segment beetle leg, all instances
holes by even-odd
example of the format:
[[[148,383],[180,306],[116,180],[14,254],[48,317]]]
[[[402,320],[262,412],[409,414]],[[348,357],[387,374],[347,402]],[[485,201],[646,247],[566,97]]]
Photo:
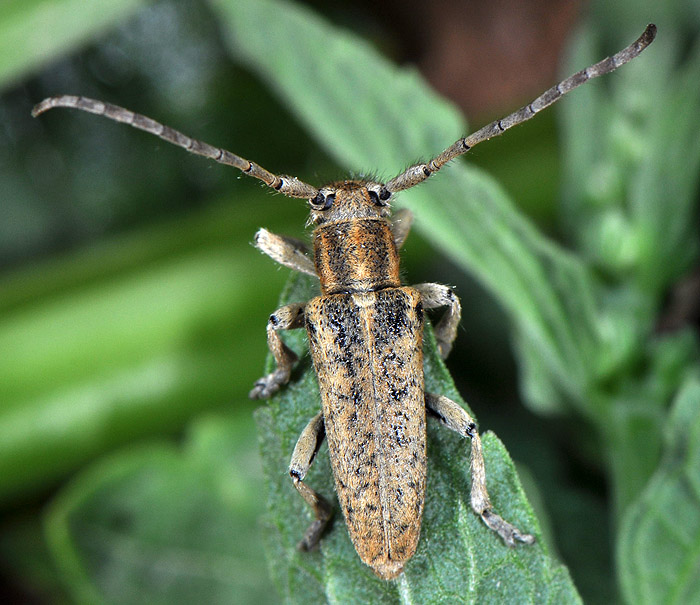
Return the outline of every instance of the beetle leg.
[[[391,219],[392,227],[392,231],[396,248],[400,249],[403,245],[410,231],[413,220],[413,213],[406,208],[401,208],[395,212]]]
[[[304,242],[291,238],[274,234],[263,228],[258,231],[255,236],[254,241],[256,247],[277,262],[291,269],[317,277],[316,269],[313,260],[308,256],[309,250]]]
[[[281,386],[289,381],[292,368],[298,358],[296,354],[284,344],[279,334],[280,330],[303,328],[304,312],[305,303],[293,303],[282,307],[270,315],[267,326],[267,340],[269,349],[273,355],[277,366],[275,371],[259,379],[249,394],[250,399],[263,399],[271,397]]]
[[[456,336],[461,314],[461,304],[458,298],[449,286],[433,283],[424,283],[413,286],[420,292],[425,309],[430,309],[443,306],[449,307],[434,328],[440,356],[444,359],[448,356]]]
[[[471,507],[483,520],[489,528],[499,534],[508,546],[515,546],[516,541],[528,544],[534,543],[535,539],[532,535],[523,533],[514,526],[506,521],[493,511],[486,485],[486,474],[481,441],[476,424],[471,416],[457,403],[444,396],[426,393],[425,399],[427,411],[437,418],[446,426],[463,436],[471,438]]]
[[[306,426],[300,436],[295,447],[290,463],[289,473],[297,490],[314,511],[315,519],[306,531],[302,539],[296,547],[300,550],[307,551],[312,549],[317,545],[324,530],[332,515],[332,508],[326,499],[307,485],[303,481],[325,437],[325,427],[322,412],[318,412]]]

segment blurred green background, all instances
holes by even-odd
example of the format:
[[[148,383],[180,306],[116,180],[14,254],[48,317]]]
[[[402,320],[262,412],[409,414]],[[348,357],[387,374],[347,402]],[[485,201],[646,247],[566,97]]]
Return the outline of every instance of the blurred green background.
[[[100,118],[59,110],[32,120],[30,107],[47,95],[71,93],[107,100],[150,116],[189,134],[316,185],[348,173],[303,125],[305,118],[256,67],[232,50],[222,4],[236,12],[236,2],[7,1],[0,9],[0,502],[0,599],[4,602],[214,602],[234,593],[239,603],[280,602],[269,579],[258,529],[265,493],[248,390],[263,371],[266,354],[264,327],[288,276],[249,244],[257,228],[304,237],[305,203],[275,195],[235,171],[189,155],[156,139]],[[595,128],[584,95],[557,124],[557,108],[474,150],[467,161],[494,174],[521,213],[595,275],[595,297],[632,320],[628,348],[596,363],[581,393],[552,394],[547,409],[537,371],[516,319],[485,279],[466,272],[460,260],[437,251],[419,232],[411,233],[403,258],[407,282],[435,281],[454,285],[463,302],[463,326],[447,366],[483,427],[499,434],[543,504],[537,509],[585,602],[682,602],[699,588],[676,578],[677,569],[697,571],[685,558],[663,573],[669,592],[634,594],[632,577],[658,564],[644,561],[628,568],[615,562],[633,536],[621,533],[625,509],[643,518],[647,481],[669,481],[662,471],[675,459],[697,463],[698,418],[696,281],[688,278],[697,262],[697,144],[699,97],[697,93],[699,2],[673,2],[662,8],[652,3],[504,2],[484,7],[445,1],[429,8],[418,2],[305,2],[335,25],[356,33],[395,63],[419,66],[427,80],[464,110],[474,128],[529,101],[562,75],[561,57],[590,50],[595,61],[629,43],[650,20],[659,24],[660,38],[643,57],[650,75],[667,78],[643,98],[624,80]],[[619,162],[585,166],[586,148],[571,141],[577,131],[603,131],[609,119]],[[640,403],[653,411],[623,435],[641,442],[620,453],[608,445],[623,434],[610,418]],[[652,190],[644,174],[672,199],[662,200],[677,220],[663,223],[646,213],[637,193]],[[680,513],[684,549],[697,548],[700,515],[694,495]],[[639,148],[640,130],[670,165],[661,176],[643,167],[662,164]],[[158,571],[143,563],[150,556],[189,581],[163,587]],[[117,562],[109,577],[100,576],[97,561],[106,542]],[[637,456],[644,459],[638,479],[623,485],[617,478]],[[660,238],[635,239],[634,211],[643,229],[660,229]],[[404,164],[378,168],[386,178],[418,158],[399,154]],[[145,511],[137,520],[119,512],[119,503]],[[584,203],[570,191],[588,177]],[[604,157],[602,139],[592,138],[593,154]],[[663,85],[671,91],[663,100],[652,96]],[[649,417],[659,441],[648,443]],[[679,281],[691,294],[672,294]],[[613,116],[619,105],[628,113],[622,120]],[[690,144],[672,129],[679,122]],[[678,391],[674,414],[665,414]],[[677,312],[674,299],[691,307]]]

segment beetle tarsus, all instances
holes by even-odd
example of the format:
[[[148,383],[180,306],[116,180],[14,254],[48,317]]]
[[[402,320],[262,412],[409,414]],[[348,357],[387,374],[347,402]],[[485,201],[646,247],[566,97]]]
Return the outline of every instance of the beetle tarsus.
[[[255,382],[254,387],[249,394],[249,399],[267,399],[273,396],[281,387],[289,381],[290,375],[290,371],[281,371],[278,369]]]
[[[317,548],[321,537],[324,532],[330,518],[330,517],[323,519],[318,519],[313,522],[306,531],[302,539],[297,543],[297,550],[304,552],[308,552]]]
[[[518,542],[526,544],[533,544],[536,538],[530,534],[523,533],[517,528],[489,509],[481,512],[481,518],[489,528],[498,534],[508,546],[515,547]]]

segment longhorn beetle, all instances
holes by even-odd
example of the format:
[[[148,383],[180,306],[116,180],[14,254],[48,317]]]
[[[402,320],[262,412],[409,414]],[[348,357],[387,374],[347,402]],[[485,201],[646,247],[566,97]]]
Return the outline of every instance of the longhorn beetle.
[[[323,438],[327,437],[337,494],[351,538],[360,558],[382,579],[396,578],[414,553],[419,539],[426,479],[426,411],[454,431],[471,439],[471,507],[508,546],[535,541],[494,512],[487,491],[482,446],[475,421],[463,408],[446,397],[424,391],[422,343],[424,309],[448,307],[434,329],[440,355],[447,358],[455,338],[461,310],[460,302],[449,287],[428,282],[407,288],[400,283],[398,251],[409,233],[411,213],[399,211],[391,221],[389,204],[395,193],[415,186],[482,141],[487,140],[528,119],[586,81],[612,71],[639,55],[655,39],[656,27],[651,23],[636,41],[618,53],[572,75],[514,113],[460,139],[427,163],[415,164],[385,183],[361,180],[345,180],[317,188],[294,177],[273,174],[258,165],[228,151],[197,141],[149,118],[108,103],[77,96],[59,96],[45,99],[33,108],[34,117],[54,107],[76,108],[134,126],[191,152],[237,168],[286,196],[310,200],[310,224],[314,224],[312,256],[304,243],[260,229],[255,237],[255,246],[283,266],[320,278],[321,295],[305,303],[286,304],[271,315],[267,325],[267,342],[277,369],[255,382],[250,398],[269,398],[288,382],[297,357],[281,340],[280,331],[305,327],[321,393],[322,409],[305,427],[292,454],[289,472],[296,489],[313,510],[315,518],[298,545],[304,551],[316,546],[332,514],[328,501],[303,481]]]

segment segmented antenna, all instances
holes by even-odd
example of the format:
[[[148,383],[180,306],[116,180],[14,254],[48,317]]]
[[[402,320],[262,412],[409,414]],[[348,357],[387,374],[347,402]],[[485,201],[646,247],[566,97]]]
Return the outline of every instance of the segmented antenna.
[[[479,143],[500,135],[507,130],[531,118],[539,112],[557,101],[564,95],[591,79],[611,72],[635,58],[653,41],[656,35],[656,25],[650,24],[636,41],[614,55],[576,73],[549,89],[530,103],[507,116],[485,126],[476,132],[460,139],[428,162],[412,166],[389,181],[384,187],[388,194],[408,189],[422,182],[439,170],[448,162],[465,153]],[[289,197],[311,199],[320,194],[318,189],[294,177],[274,174],[255,163],[233,153],[187,136],[150,118],[115,105],[81,96],[65,95],[45,98],[33,108],[31,115],[35,117],[54,107],[72,108],[102,116],[134,127],[155,135],[190,152],[239,169],[244,173],[260,180],[270,187]]]
[[[608,73],[627,63],[639,55],[655,39],[657,27],[653,24],[649,24],[642,35],[634,42],[616,54],[574,74],[548,90],[533,101],[504,118],[490,123],[471,135],[460,139],[428,162],[412,166],[386,183],[385,188],[391,193],[411,188],[425,180],[450,161],[467,152],[473,147],[481,142],[500,135],[507,130],[529,119],[542,110],[556,102],[564,95],[591,79]]]
[[[33,108],[31,115],[35,117],[53,108],[59,107],[76,109],[105,117],[118,122],[124,123],[159,137],[168,142],[181,147],[194,154],[206,157],[219,163],[237,168],[244,173],[260,180],[268,186],[289,197],[310,199],[318,195],[318,189],[291,176],[273,174],[257,164],[221,148],[214,147],[206,143],[189,137],[152,119],[116,105],[80,96],[64,95],[44,99]]]

